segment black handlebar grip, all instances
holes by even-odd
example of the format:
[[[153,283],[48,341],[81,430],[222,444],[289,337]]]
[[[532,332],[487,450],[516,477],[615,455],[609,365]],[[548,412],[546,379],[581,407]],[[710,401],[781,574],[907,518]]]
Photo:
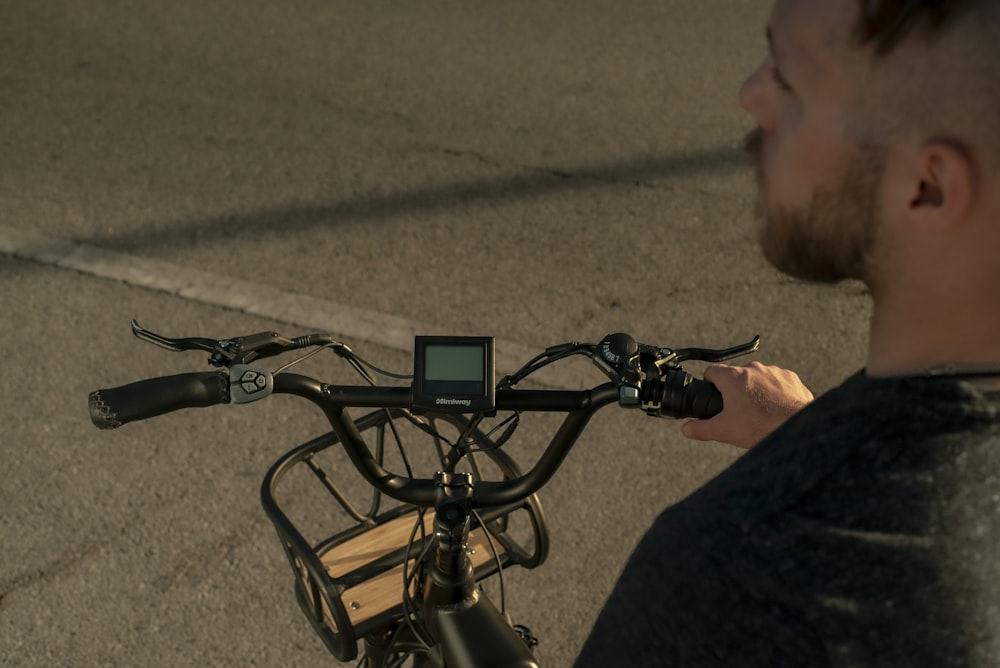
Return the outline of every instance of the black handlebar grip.
[[[666,417],[679,418],[696,418],[703,419],[712,417],[721,412],[723,405],[722,395],[712,383],[693,377],[685,371],[679,369],[667,371],[664,378],[663,397],[660,404],[659,414]]]
[[[96,390],[89,394],[89,409],[92,422],[100,429],[113,429],[132,421],[146,419],[184,408],[212,406],[229,402],[229,379],[227,373],[220,371],[210,371],[181,374],[144,380],[115,388]]]

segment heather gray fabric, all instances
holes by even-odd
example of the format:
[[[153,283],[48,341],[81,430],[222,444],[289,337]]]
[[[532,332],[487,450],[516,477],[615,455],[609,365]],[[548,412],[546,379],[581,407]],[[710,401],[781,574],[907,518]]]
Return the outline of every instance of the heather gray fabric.
[[[621,666],[847,667],[1000,666],[1000,392],[952,379],[870,379],[859,373],[812,404],[702,488],[660,516],[635,550],[578,658],[578,668]]]

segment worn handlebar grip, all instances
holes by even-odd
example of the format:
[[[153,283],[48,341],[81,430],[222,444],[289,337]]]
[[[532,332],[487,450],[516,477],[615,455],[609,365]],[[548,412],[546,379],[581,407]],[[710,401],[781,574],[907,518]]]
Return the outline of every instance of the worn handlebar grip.
[[[212,406],[229,402],[229,377],[224,371],[211,371],[180,374],[143,380],[115,388],[96,390],[89,394],[89,409],[92,422],[100,429],[113,429],[132,421],[142,420],[184,408]]]
[[[721,412],[723,405],[722,395],[712,383],[695,378],[683,370],[669,370],[664,376],[663,394],[659,410],[660,416],[676,418],[696,418],[703,419],[712,417]]]

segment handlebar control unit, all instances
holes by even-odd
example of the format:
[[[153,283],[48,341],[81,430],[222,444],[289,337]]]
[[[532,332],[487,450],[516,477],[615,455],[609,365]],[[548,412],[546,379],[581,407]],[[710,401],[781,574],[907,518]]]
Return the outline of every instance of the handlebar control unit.
[[[246,403],[260,399],[270,395],[273,391],[274,382],[272,374],[267,370],[242,364],[235,364],[230,367],[230,396],[233,403]]]
[[[413,413],[479,413],[487,415],[496,414],[494,337],[439,336],[416,336],[414,343],[414,372],[411,390],[411,404]]]

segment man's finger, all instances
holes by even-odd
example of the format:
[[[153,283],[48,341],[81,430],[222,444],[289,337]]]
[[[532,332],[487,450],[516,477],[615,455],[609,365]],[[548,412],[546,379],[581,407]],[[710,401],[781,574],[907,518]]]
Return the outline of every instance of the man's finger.
[[[693,440],[704,441],[713,440],[706,434],[705,420],[690,420],[683,423],[681,427],[682,434],[686,437]]]

